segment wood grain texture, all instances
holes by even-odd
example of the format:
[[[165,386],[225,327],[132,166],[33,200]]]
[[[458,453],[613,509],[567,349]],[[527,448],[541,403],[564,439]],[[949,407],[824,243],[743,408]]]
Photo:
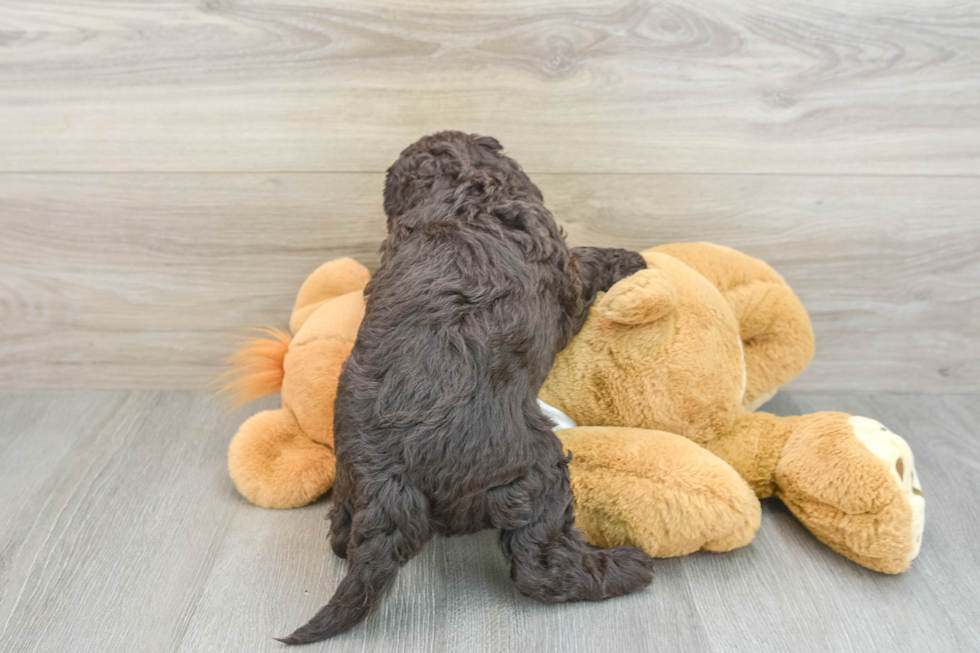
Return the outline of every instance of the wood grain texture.
[[[0,394],[0,583],[0,653],[98,650],[108,652],[251,652],[283,650],[271,637],[289,632],[327,600],[343,573],[343,563],[328,551],[325,501],[293,511],[268,511],[250,505],[237,495],[225,471],[225,451],[230,435],[247,415],[275,402],[270,399],[231,415],[211,400],[187,392],[37,392]],[[980,535],[975,518],[975,498],[980,489],[980,445],[974,427],[980,420],[980,395],[780,395],[765,408],[782,415],[819,410],[844,410],[880,419],[911,444],[929,505],[922,552],[908,572],[893,578],[857,566],[817,542],[777,500],[765,500],[762,526],[753,544],[729,554],[699,554],[657,562],[654,585],[639,594],[603,603],[547,606],[525,599],[514,590],[493,533],[432,541],[404,568],[382,609],[353,631],[309,650],[340,652],[456,652],[561,651],[565,653],[683,651],[699,653],[815,651],[912,653],[976,650],[980,645],[976,587],[980,580]]]
[[[0,171],[382,171],[405,145],[425,133],[449,127],[497,135],[531,172],[830,173],[980,175],[980,6],[972,2],[833,0],[816,4],[782,0],[653,2],[584,0],[539,2],[359,0],[326,3],[315,0],[167,0],[163,2],[111,2],[107,0],[6,0],[0,10]]]
[[[349,254],[373,268],[385,227],[380,205],[382,175],[363,174],[0,174],[0,387],[199,388],[210,382],[247,327],[284,324],[301,281],[323,261]],[[794,389],[977,391],[980,381],[980,184],[968,178],[740,175],[539,175],[534,176],[571,243],[640,249],[666,242],[711,240],[765,259],[787,278],[811,313],[817,334],[817,357],[795,384]]]
[[[727,555],[702,554],[658,562],[654,586],[640,594],[600,604],[543,607],[516,594],[492,533],[431,542],[404,570],[382,610],[357,629],[315,650],[388,652],[639,651],[963,651],[980,649],[980,550],[974,498],[980,493],[980,395],[859,395],[855,391],[979,392],[980,380],[980,3],[923,0],[789,1],[470,0],[454,3],[408,0],[5,0],[0,15],[0,388],[202,388],[247,326],[284,323],[301,280],[324,260],[349,254],[373,268],[383,231],[380,175],[403,147],[425,132],[454,128],[496,135],[537,180],[572,243],[642,248],[664,242],[709,239],[769,260],[791,283],[814,316],[818,357],[792,388],[837,393],[780,395],[767,408],[780,414],[839,409],[880,419],[911,442],[929,505],[923,552],[907,574],[889,578],[857,567],[818,543],[777,500],[764,501],[763,526],[753,545]],[[326,544],[325,502],[287,513],[257,509],[238,497],[225,471],[226,444],[239,423],[275,397],[233,414],[193,392],[86,392],[0,393],[0,653],[40,651],[266,651],[326,601],[344,571]]]

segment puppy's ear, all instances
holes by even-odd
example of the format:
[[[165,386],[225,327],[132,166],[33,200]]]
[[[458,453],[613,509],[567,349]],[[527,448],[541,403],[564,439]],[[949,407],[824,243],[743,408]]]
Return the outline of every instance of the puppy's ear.
[[[595,308],[599,314],[619,324],[630,325],[646,324],[661,319],[673,311],[677,302],[677,295],[674,286],[661,270],[654,268],[639,271],[612,286]]]
[[[406,200],[405,196],[407,188],[406,170],[409,164],[404,153],[389,167],[386,174],[383,195],[383,206],[390,225],[391,220],[406,210]]]
[[[383,204],[390,228],[393,220],[407,211],[418,202],[430,186],[437,167],[433,156],[427,153],[417,153],[404,154],[388,169],[385,181],[383,197]]]
[[[503,148],[502,146],[495,138],[487,136],[481,136],[476,139],[477,144],[486,149],[492,152],[500,152]]]

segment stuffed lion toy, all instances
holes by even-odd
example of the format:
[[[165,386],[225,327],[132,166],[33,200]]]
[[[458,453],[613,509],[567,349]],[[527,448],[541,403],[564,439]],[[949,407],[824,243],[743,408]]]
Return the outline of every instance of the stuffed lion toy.
[[[761,522],[760,498],[777,496],[816,537],[837,552],[870,569],[887,573],[904,572],[919,551],[924,523],[924,499],[907,442],[875,420],[833,411],[785,418],[754,411],[807,366],[815,348],[809,316],[786,282],[767,264],[729,248],[702,242],[658,246],[642,252],[648,267],[598,295],[583,329],[559,355],[538,397],[544,411],[556,424],[556,434],[573,456],[570,467],[577,525],[595,546],[635,545],[660,558],[698,551],[728,551],[750,543]],[[289,509],[310,503],[329,490],[334,478],[333,406],[340,370],[353,345],[363,313],[368,270],[350,258],[321,265],[301,286],[290,321],[291,335],[273,329],[232,356],[231,380],[225,387],[243,403],[280,391],[282,408],[256,414],[242,425],[229,447],[229,472],[240,492],[256,506]]]

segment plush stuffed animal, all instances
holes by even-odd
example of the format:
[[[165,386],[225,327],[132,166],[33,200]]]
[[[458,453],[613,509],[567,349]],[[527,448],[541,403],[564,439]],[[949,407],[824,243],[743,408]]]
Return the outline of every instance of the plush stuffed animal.
[[[298,294],[289,325],[292,336],[274,329],[266,330],[270,338],[256,338],[229,359],[232,368],[225,389],[241,404],[280,391],[282,408],[256,413],[240,427],[229,448],[229,472],[239,491],[252,503],[266,508],[291,508],[309,504],[331,488],[335,474],[335,457],[333,451],[333,406],[342,364],[350,354],[364,311],[363,290],[370,278],[367,269],[352,259],[338,259],[324,264],[306,279]]]
[[[598,297],[583,328],[558,358],[539,395],[546,413],[559,425],[556,434],[574,455],[570,466],[578,526],[596,546],[634,544],[661,558],[700,550],[725,551],[749,544],[760,524],[760,498],[776,495],[822,542],[861,565],[887,573],[903,572],[920,549],[925,505],[907,443],[874,420],[834,412],[783,418],[752,411],[805,368],[813,354],[813,332],[805,310],[782,278],[766,264],[729,248],[704,243],[666,245],[642,252],[649,266]],[[242,425],[229,450],[229,470],[240,491],[254,504],[279,508],[306,505],[328,489],[333,479],[332,406],[341,364],[350,352],[363,311],[363,292],[368,271],[349,258],[324,264],[303,284],[290,322],[293,338],[279,332],[273,340],[257,340],[233,358],[240,377],[234,387],[243,402],[274,392],[281,383],[282,409],[257,414]]]
[[[658,555],[682,553],[700,548],[718,550],[746,543],[757,523],[757,502],[734,488],[710,480],[730,465],[746,481],[756,497],[778,496],[811,532],[836,551],[869,568],[888,573],[903,572],[920,549],[925,504],[906,442],[873,419],[828,412],[786,418],[752,411],[803,369],[813,355],[813,335],[808,315],[783,279],[766,264],[729,248],[703,243],[665,245],[643,252],[649,268],[617,284],[595,304],[581,333],[560,353],[539,397],[583,426],[558,432],[565,446],[573,452],[572,480],[577,500],[576,523],[600,546],[635,543]],[[733,525],[715,541],[707,530],[714,521]],[[679,439],[702,446],[700,450],[681,449]],[[752,518],[740,528],[736,514]]]

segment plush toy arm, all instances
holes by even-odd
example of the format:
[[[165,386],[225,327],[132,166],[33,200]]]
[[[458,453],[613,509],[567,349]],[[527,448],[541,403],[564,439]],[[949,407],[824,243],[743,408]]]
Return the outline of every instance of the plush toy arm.
[[[781,276],[768,264],[737,250],[717,244],[702,242],[675,243],[658,246],[644,251],[644,255],[656,252],[667,254],[681,261],[704,276],[723,293],[735,287],[756,281],[769,281],[786,283]]]
[[[343,258],[324,263],[305,280],[298,293],[290,321],[290,328],[293,334],[296,334],[313,311],[325,301],[351,292],[364,289],[370,279],[370,274],[365,266],[350,258]]]

